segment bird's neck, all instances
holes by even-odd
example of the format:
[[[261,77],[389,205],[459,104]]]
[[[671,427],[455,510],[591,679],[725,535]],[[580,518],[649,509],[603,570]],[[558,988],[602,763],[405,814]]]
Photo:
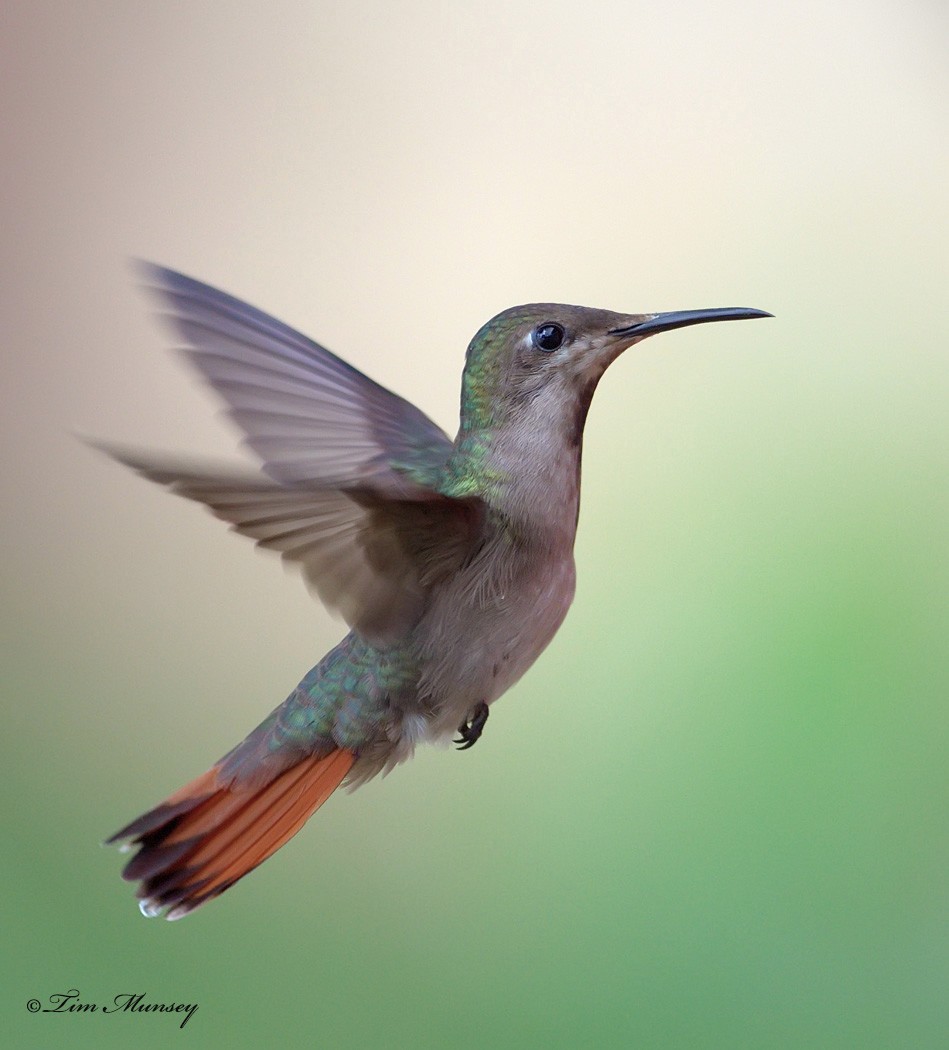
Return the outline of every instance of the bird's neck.
[[[504,522],[519,541],[565,551],[572,551],[579,506],[582,422],[579,428],[546,425],[534,427],[519,424],[487,428],[463,425],[446,468],[446,493],[457,496],[478,496]]]

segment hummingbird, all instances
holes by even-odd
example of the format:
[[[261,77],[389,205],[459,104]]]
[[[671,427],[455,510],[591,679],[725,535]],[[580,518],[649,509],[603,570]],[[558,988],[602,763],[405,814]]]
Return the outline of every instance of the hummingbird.
[[[355,787],[409,759],[418,743],[451,741],[468,750],[481,738],[493,703],[521,677],[553,638],[572,603],[575,585],[574,543],[579,511],[582,436],[592,397],[603,372],[621,353],[649,336],[696,324],[773,316],[748,307],[631,314],[568,305],[534,304],[510,307],[486,323],[468,345],[462,378],[459,431],[453,440],[421,411],[293,328],[232,296],[174,271],[146,263],[142,273],[179,338],[186,358],[221,399],[260,468],[197,467],[173,458],[102,443],[97,446],[144,477],[205,506],[235,530],[297,567],[325,605],[343,616],[350,630],[247,737],[206,771],[106,840],[134,853],[121,874],[135,883],[142,914],[178,919],[227,890],[286,843],[342,783]]]

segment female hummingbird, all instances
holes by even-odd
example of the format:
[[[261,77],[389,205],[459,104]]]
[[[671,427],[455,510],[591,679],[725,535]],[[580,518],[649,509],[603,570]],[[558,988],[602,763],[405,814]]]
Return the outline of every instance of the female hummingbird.
[[[443,740],[455,733],[463,750],[480,738],[492,703],[524,674],[558,631],[575,593],[574,541],[578,517],[583,426],[594,391],[607,366],[630,346],[655,333],[700,323],[771,316],[760,309],[731,308],[631,315],[567,305],[535,304],[509,308],[484,325],[469,344],[463,373],[459,432],[453,441],[421,411],[292,328],[250,305],[183,275],[149,264],[144,272],[182,341],[187,358],[221,398],[261,463],[260,470],[199,470],[148,454],[101,446],[140,474],[206,506],[235,529],[299,567],[310,587],[349,623],[350,632],[307,673],[285,701],[214,766],[112,836],[140,847],[122,876],[138,883],[141,912],[176,920],[225,891],[289,840],[343,781],[355,786],[411,757],[417,742]]]

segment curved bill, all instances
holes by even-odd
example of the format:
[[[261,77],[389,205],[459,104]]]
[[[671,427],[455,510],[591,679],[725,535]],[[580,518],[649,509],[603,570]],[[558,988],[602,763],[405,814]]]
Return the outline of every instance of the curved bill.
[[[770,313],[758,309],[732,307],[668,312],[651,315],[641,322],[630,326],[611,330],[609,334],[623,336],[645,336],[674,329],[708,322],[747,319],[763,317],[773,317]]]

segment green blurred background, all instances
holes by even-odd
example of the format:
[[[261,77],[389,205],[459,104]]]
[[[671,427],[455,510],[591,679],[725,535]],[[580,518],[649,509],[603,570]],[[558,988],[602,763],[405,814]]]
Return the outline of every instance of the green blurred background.
[[[5,103],[0,264],[4,707],[3,1026],[5,1046],[690,1047],[943,1047],[949,1044],[949,296],[947,11],[935,2],[756,4],[749,0],[648,3],[222,3],[15,3],[5,6],[0,75]],[[343,631],[269,558],[203,514],[88,452],[73,432],[216,456],[234,453],[235,437],[173,356],[124,262],[149,257],[230,289],[311,334],[454,429],[463,347],[484,319],[512,303],[550,299],[631,311],[746,304],[775,312],[775,321],[692,329],[645,342],[609,371],[587,426],[576,606],[543,660],[495,709],[485,740],[467,755],[429,749],[385,780],[334,799],[291,845],[226,897],[181,924],[142,920],[103,837],[215,760],[276,704]],[[25,1001],[72,989],[102,1005],[121,992],[200,1004],[183,1032],[168,1015],[29,1015]]]

